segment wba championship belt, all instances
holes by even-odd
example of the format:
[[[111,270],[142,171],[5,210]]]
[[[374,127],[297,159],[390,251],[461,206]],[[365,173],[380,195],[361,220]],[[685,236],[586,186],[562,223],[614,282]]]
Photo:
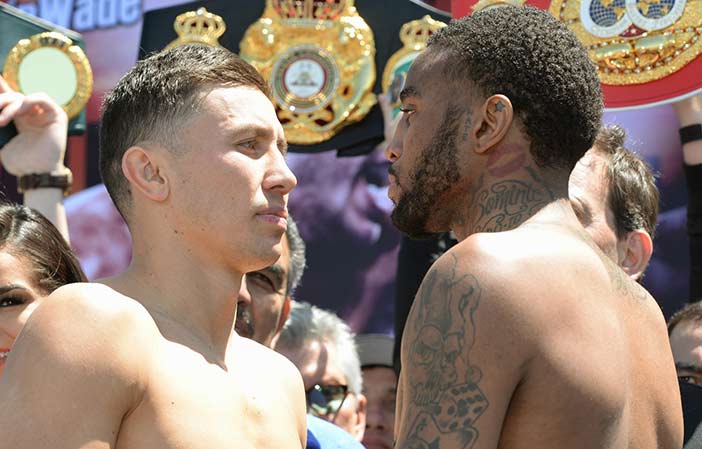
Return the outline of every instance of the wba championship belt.
[[[309,145],[329,140],[345,126],[363,119],[376,102],[375,95],[371,92],[375,79],[375,45],[372,31],[356,11],[353,0],[267,0],[262,17],[247,30],[240,44],[240,56],[254,66],[270,82],[278,115],[290,143]]]
[[[545,9],[568,26],[577,36],[587,49],[590,57],[597,67],[607,109],[627,109],[675,101],[690,95],[702,86],[702,4],[702,0],[550,0],[528,0],[527,4]],[[482,0],[478,3],[456,1],[457,8],[456,13],[467,13],[489,6],[498,6],[506,1]],[[474,4],[471,11],[466,3]]]
[[[432,19],[429,15],[425,15],[422,19],[409,22],[404,24],[401,28],[399,35],[403,47],[395,53],[388,59],[383,73],[382,82],[383,93],[389,94],[390,104],[393,107],[392,118],[397,116],[401,105],[399,97],[400,92],[403,87],[406,76],[410,66],[416,57],[426,48],[427,40],[434,33],[447,25],[443,22]]]

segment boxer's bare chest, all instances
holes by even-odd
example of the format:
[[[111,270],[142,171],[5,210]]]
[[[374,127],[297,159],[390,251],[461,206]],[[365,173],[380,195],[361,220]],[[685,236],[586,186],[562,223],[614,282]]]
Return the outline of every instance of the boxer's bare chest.
[[[270,369],[266,369],[265,362],[244,355],[226,368],[181,345],[165,342],[154,356],[152,365],[148,368],[149,382],[139,405],[124,418],[117,441],[117,449],[176,448],[200,449],[221,448],[300,448],[295,418],[290,407],[280,406],[289,400],[278,379],[274,379]]]

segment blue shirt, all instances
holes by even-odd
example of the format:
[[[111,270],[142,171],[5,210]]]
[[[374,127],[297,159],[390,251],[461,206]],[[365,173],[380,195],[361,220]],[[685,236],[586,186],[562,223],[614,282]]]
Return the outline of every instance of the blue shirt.
[[[347,432],[343,429],[331,423],[311,415],[307,415],[307,449],[364,449],[364,447]]]

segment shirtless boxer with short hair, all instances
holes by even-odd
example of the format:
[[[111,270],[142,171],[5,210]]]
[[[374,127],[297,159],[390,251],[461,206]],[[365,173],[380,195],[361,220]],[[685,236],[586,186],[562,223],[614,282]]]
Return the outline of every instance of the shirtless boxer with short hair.
[[[482,11],[454,22],[433,36],[426,51],[413,62],[401,95],[403,115],[386,155],[391,160],[389,197],[396,203],[392,221],[406,234],[417,236],[451,230],[460,241],[434,264],[422,282],[404,331],[396,424],[396,448],[488,449],[547,448],[620,449],[681,448],[682,426],[679,393],[663,315],[654,300],[597,247],[579,222],[568,199],[568,179],[575,164],[592,145],[600,125],[602,102],[599,81],[590,59],[573,33],[546,12],[527,7],[503,6]]]
[[[262,77],[250,66],[225,49],[190,44],[160,53],[138,63],[105,99],[101,136],[101,173],[112,198],[128,223],[133,239],[133,261],[125,273],[100,284],[74,284],[59,289],[34,312],[16,342],[0,382],[0,447],[17,449],[110,448],[127,449],[178,448],[300,448],[305,446],[305,400],[301,377],[293,365],[283,357],[234,333],[237,298],[243,274],[272,264],[281,255],[281,238],[286,230],[287,195],[297,182],[284,161],[286,142]]]

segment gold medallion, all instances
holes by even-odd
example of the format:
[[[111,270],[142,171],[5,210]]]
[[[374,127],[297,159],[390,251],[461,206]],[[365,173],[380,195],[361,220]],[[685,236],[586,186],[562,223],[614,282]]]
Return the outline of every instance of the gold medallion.
[[[658,80],[678,71],[702,53],[702,3],[698,0],[553,0],[549,9],[550,13],[566,24],[587,48],[590,58],[596,63],[601,83],[612,85],[630,85],[646,83]]]
[[[70,120],[78,116],[89,100],[93,87],[93,74],[87,57],[79,46],[73,44],[72,40],[59,32],[43,32],[21,40],[11,49],[4,64],[3,75],[11,88],[25,94],[45,92],[62,106]]]
[[[277,113],[290,143],[310,145],[326,141],[335,135],[344,127],[365,117],[377,100],[371,90],[375,81],[375,46],[373,33],[364,20],[357,13],[353,0],[267,0],[263,16],[248,28],[240,45],[240,56],[255,67],[271,85]]]
[[[221,16],[208,12],[203,6],[195,11],[186,12],[177,16],[173,25],[178,37],[167,45],[164,49],[169,49],[179,45],[190,43],[199,43],[214,46],[219,46],[218,38],[223,35],[226,30],[226,25]]]
[[[412,21],[404,24],[401,28],[399,35],[403,47],[392,55],[388,60],[383,72],[382,83],[383,93],[389,94],[390,104],[393,109],[392,118],[397,117],[401,103],[400,104],[399,94],[403,87],[406,76],[410,66],[413,61],[426,47],[427,42],[430,36],[447,25],[443,22],[432,19],[429,15],[425,15],[422,19]]]

